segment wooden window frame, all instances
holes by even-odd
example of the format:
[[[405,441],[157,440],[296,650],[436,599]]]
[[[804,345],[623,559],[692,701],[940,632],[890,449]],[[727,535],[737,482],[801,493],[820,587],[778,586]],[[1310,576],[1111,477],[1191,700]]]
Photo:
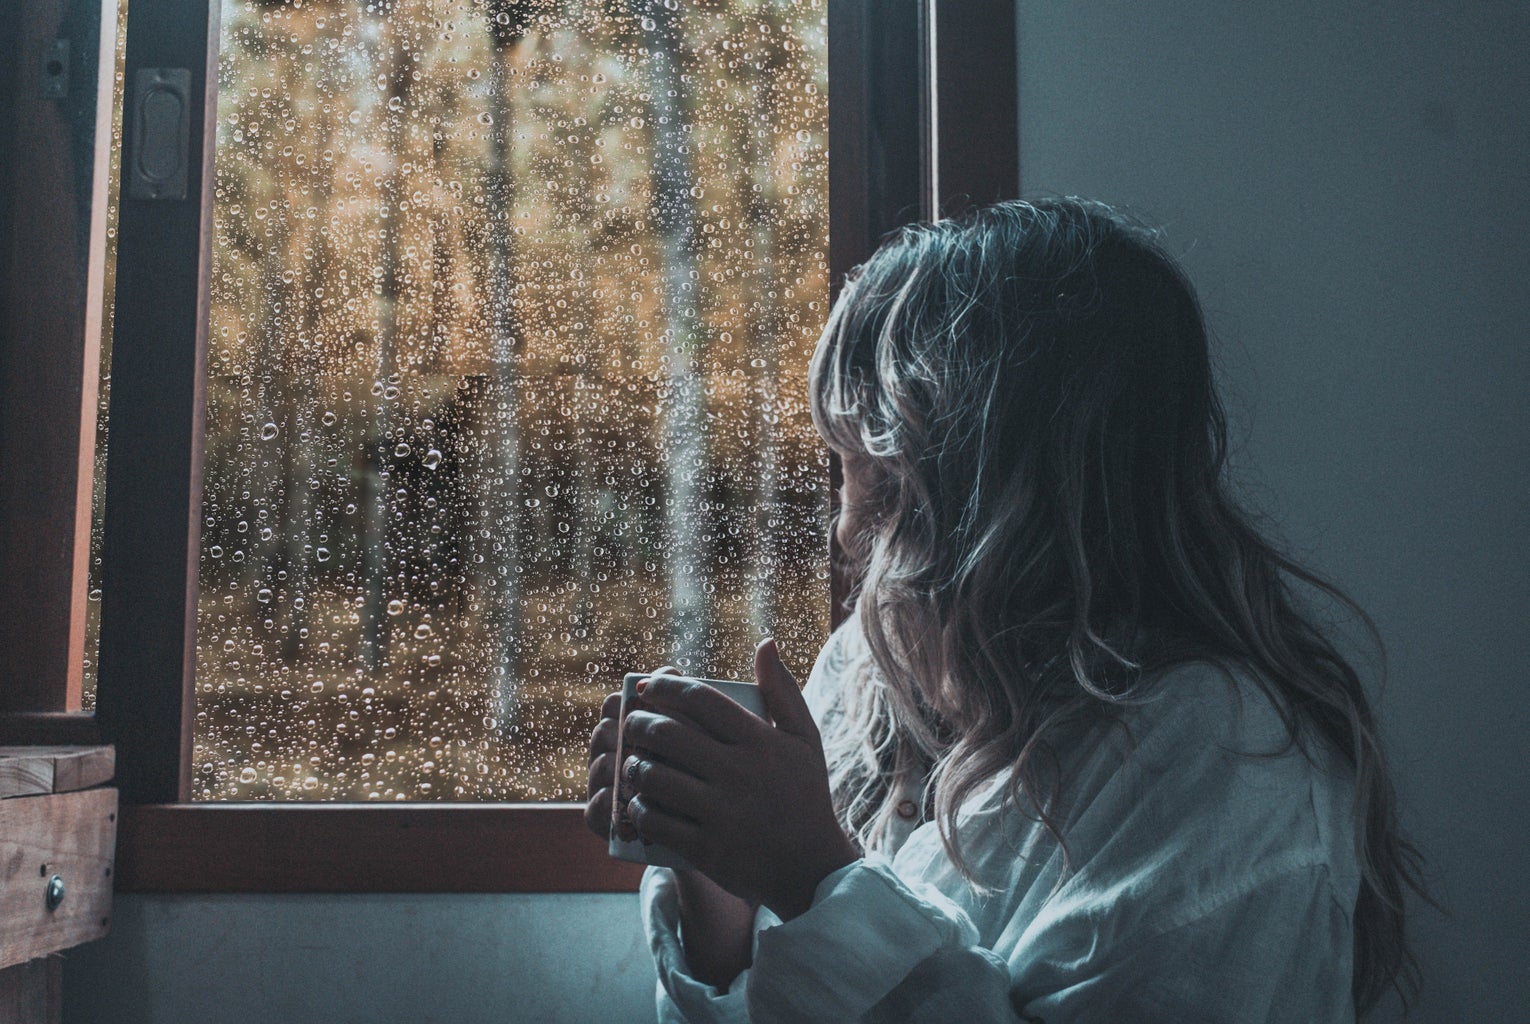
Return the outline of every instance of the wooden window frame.
[[[610,859],[584,825],[581,804],[431,803],[196,803],[189,801],[210,269],[219,0],[131,0],[125,64],[129,103],[137,68],[190,68],[193,103],[187,200],[120,200],[96,714],[80,714],[77,666],[83,658],[83,637],[54,627],[48,641],[66,653],[52,674],[0,695],[0,742],[110,742],[115,744],[122,805],[116,875],[119,892],[572,892],[635,890],[642,867]],[[830,264],[833,287],[896,225],[1019,194],[1014,0],[828,0]],[[90,460],[83,456],[57,469],[57,484],[81,496],[66,515],[78,565],[80,499],[88,522]],[[25,551],[36,539],[19,536],[0,493],[1,556]],[[94,391],[88,345],[75,338],[83,392]],[[77,569],[68,578],[65,606],[82,609],[84,581]],[[830,585],[834,622],[842,616],[845,582],[836,570]],[[33,409],[55,416],[73,412],[37,400]],[[831,458],[830,483],[837,497],[840,467]]]
[[[80,733],[77,723],[57,721],[53,713],[79,708],[83,669],[96,412],[105,264],[108,163],[117,0],[22,0],[0,6],[0,652],[0,715],[20,715],[14,724],[18,736],[37,729]]]

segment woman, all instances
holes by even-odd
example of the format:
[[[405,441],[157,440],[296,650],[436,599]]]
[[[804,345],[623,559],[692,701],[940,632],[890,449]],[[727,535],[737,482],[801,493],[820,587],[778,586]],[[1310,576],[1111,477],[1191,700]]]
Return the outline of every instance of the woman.
[[[1393,792],[1362,683],[1293,588],[1302,584],[1367,616],[1334,588],[1276,551],[1232,499],[1225,478],[1226,426],[1213,381],[1206,328],[1191,286],[1151,233],[1097,202],[1063,199],[1006,203],[895,234],[846,284],[814,357],[809,385],[815,422],[846,470],[837,534],[857,582],[853,613],[830,638],[801,694],[769,641],[755,655],[770,724],[704,687],[656,673],[626,723],[632,820],[643,835],[680,851],[698,870],[647,869],[640,898],[658,968],[663,1021],[1353,1021],[1389,988],[1416,989],[1418,972],[1404,942],[1404,887],[1421,892],[1418,854],[1398,833]],[[609,700],[591,744],[589,823],[603,837],[609,821],[616,706]]]

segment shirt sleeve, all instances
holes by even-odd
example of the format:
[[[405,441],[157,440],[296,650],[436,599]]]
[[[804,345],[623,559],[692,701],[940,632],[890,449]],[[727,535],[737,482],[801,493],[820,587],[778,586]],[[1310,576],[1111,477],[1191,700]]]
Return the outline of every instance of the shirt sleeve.
[[[786,924],[762,907],[754,936],[754,961],[724,990],[693,978],[686,964],[680,938],[677,896],[669,869],[648,868],[641,883],[644,921],[658,972],[657,1003],[659,1024],[822,1024],[914,1022],[945,1024],[958,1020],[1004,1023],[1026,1020],[1013,1011],[1009,1002],[1010,974],[1004,959],[976,944],[976,929],[961,909],[930,886],[918,892],[893,872],[889,862],[875,854],[834,871],[820,883],[810,909]]]
[[[748,1020],[756,1023],[861,1021],[865,1024],[949,1024],[953,1022],[1044,1022],[1048,1024],[1098,1024],[1112,1021],[1220,1024],[1302,1021],[1314,1024],[1353,1024],[1350,914],[1330,885],[1325,865],[1308,865],[1255,881],[1159,932],[1145,934],[1122,947],[1078,956],[1095,945],[1094,910],[1080,907],[1076,920],[1054,919],[1016,964],[977,943],[977,930],[965,914],[936,890],[905,882],[876,858],[847,866],[824,880],[808,913],[759,933],[754,967],[743,984]],[[1014,987],[1014,975],[1023,972],[1034,982],[1041,973],[1054,972],[1058,982],[1044,997],[1027,1000]]]
[[[1026,1019],[1016,1012],[1010,998],[1010,970],[1004,958],[977,944],[977,929],[964,911],[935,888],[900,878],[885,858],[872,854],[830,874],[819,885],[810,909],[792,920],[759,932],[753,968],[744,983],[749,1021],[758,1024],[862,1021],[871,1024],[898,1022],[1018,1022]]]
[[[1100,905],[1074,904],[1065,916],[1052,916],[1011,959],[978,945],[976,928],[964,912],[935,889],[902,879],[875,853],[825,877],[809,910],[789,922],[756,921],[754,962],[725,991],[692,978],[684,961],[671,873],[652,867],[643,879],[645,920],[659,974],[657,994],[659,1024],[843,1024],[949,1024],[954,1021],[1095,1024],[1114,1021],[1225,1024],[1300,1021],[1316,1024],[1351,1024],[1355,1018],[1350,994],[1352,934],[1350,913],[1330,883],[1325,865],[1304,865],[1251,884],[1169,926],[1114,949],[1098,949]],[[1015,974],[1046,993],[1035,998],[1016,995]]]
[[[746,968],[726,989],[700,981],[693,976],[685,959],[680,920],[678,891],[673,871],[669,868],[650,866],[644,871],[639,890],[643,928],[648,938],[658,977],[656,988],[657,1017],[659,1024],[751,1024],[745,994],[750,969]],[[765,907],[759,907],[753,927],[753,948],[757,951],[761,929],[780,923],[779,918]]]
[[[645,870],[639,890],[642,921],[657,971],[656,1000],[659,1024],[750,1024],[745,992],[751,971],[748,967],[724,990],[700,981],[691,974],[684,955],[680,926],[679,899],[674,874],[669,868],[650,867]],[[832,711],[837,689],[851,659],[850,646],[858,628],[854,614],[831,635],[815,662],[802,693],[820,727]],[[767,908],[759,907],[754,921],[752,943],[757,956],[761,931],[780,924],[780,919]]]

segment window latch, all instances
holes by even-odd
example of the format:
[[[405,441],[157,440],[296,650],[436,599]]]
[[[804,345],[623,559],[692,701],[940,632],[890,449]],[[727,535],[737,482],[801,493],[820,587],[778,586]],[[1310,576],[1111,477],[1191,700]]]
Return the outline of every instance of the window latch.
[[[134,96],[129,127],[129,153],[128,194],[132,199],[185,199],[187,195],[191,72],[183,68],[139,68],[134,76]]]

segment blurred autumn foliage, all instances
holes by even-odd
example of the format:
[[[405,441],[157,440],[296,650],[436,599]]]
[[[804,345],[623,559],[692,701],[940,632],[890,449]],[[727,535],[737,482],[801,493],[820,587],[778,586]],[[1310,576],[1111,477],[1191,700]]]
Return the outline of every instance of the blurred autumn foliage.
[[[825,0],[387,0],[225,0],[220,61],[194,776],[197,799],[583,800],[585,747],[602,698],[628,670],[673,662],[696,674],[748,679],[753,642],[769,632],[804,676],[828,628],[827,459],[806,411],[806,364],[828,311]]]

